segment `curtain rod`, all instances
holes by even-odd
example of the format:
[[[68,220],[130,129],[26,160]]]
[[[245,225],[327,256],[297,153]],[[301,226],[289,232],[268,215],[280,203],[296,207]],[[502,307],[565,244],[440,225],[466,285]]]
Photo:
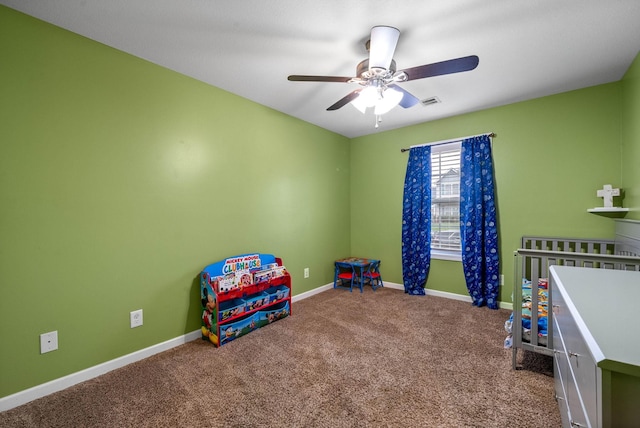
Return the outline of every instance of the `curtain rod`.
[[[437,141],[437,142],[426,143],[412,146],[409,148],[402,148],[401,151],[402,152],[410,151],[411,148],[443,144],[447,143],[460,142],[466,139],[480,136],[487,135],[492,138],[497,136],[496,135],[496,134],[492,132],[488,133],[479,134],[465,137],[463,137],[454,139]]]

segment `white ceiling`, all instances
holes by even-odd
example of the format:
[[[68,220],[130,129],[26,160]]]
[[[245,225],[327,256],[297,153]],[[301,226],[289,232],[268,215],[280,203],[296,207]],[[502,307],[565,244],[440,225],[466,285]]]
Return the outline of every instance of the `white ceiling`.
[[[640,49],[640,0],[395,0],[84,0],[0,0],[2,4],[87,37],[348,137],[354,137],[618,80],[622,77]],[[336,111],[325,110],[359,85],[342,83],[290,82],[286,77],[291,74],[354,76],[357,63],[369,56],[364,45],[374,25],[388,25],[400,29],[401,34],[394,57],[398,70],[469,55],[479,55],[480,65],[472,71],[405,82],[399,85],[421,99],[437,96],[442,103],[429,106],[417,105],[408,109],[397,107],[384,116],[379,129],[375,130],[373,113],[363,115],[349,104]]]

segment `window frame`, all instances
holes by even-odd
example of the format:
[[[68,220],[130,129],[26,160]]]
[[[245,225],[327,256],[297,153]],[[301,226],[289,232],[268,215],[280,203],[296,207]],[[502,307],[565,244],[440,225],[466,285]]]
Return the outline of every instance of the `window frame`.
[[[433,248],[432,244],[430,241],[431,258],[435,259],[453,261],[462,261],[462,249],[453,250],[449,249]],[[431,146],[431,161],[433,161],[434,154],[438,154],[443,152],[456,151],[461,155],[461,141],[444,143]],[[431,200],[433,201],[435,187],[433,184],[433,175],[434,171],[433,166],[433,162],[430,164],[432,177]],[[458,181],[458,192],[457,199],[459,208],[460,187],[460,181]],[[433,218],[429,226],[429,233],[432,234]],[[461,234],[460,226],[458,220],[458,230]],[[439,196],[451,196],[443,194]],[[445,174],[440,174],[441,178]],[[458,207],[458,215],[460,215],[459,209]],[[457,170],[461,170],[459,166]],[[444,185],[448,187],[448,183]]]

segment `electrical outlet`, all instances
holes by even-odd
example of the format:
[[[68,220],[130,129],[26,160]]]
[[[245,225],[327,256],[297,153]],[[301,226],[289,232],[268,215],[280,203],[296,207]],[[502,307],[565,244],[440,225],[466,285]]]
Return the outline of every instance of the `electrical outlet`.
[[[56,330],[51,332],[45,333],[40,335],[40,342],[41,354],[56,350],[58,349],[58,335]]]
[[[130,312],[130,327],[133,328],[138,327],[143,325],[143,311],[142,309]]]
[[[304,278],[309,278],[309,268],[304,268]]]
[[[500,285],[504,285],[504,276],[502,273],[500,276]]]

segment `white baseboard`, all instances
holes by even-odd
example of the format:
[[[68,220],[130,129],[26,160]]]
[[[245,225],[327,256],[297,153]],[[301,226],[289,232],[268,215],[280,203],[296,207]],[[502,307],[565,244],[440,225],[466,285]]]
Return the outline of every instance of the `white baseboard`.
[[[0,398],[0,412],[8,410],[45,396],[62,390],[138,361],[194,340],[201,338],[201,329],[189,333],[106,362],[86,369],[19,392],[5,397]],[[334,286],[330,283],[292,297],[292,302],[296,302],[328,290]],[[426,294],[441,297],[470,302],[471,297],[436,290],[426,289]],[[384,281],[384,286],[393,289],[404,290],[404,285]],[[500,302],[500,308],[512,309],[512,304]]]
[[[507,309],[512,311],[513,309],[513,303],[505,302],[499,302],[499,307],[502,309]]]
[[[70,387],[77,384],[94,378],[127,365],[144,359],[156,354],[181,345],[194,340],[201,338],[201,330],[199,329],[184,335],[106,362],[83,370],[16,393],[5,397],[0,398],[0,412],[8,410],[27,403],[34,400]],[[320,293],[332,288],[334,283],[325,285],[292,297],[292,302],[296,302]]]
[[[101,375],[135,362],[202,337],[200,329],[190,333],[184,335],[123,356],[89,368],[71,374],[8,396],[0,398],[0,412],[5,411],[70,387],[79,383],[92,379]]]
[[[332,288],[333,286],[333,282],[316,288],[306,292],[299,294],[296,295],[292,297],[292,303],[294,303],[298,301],[312,296],[328,290]]]
[[[448,298],[450,299],[463,301],[471,303],[472,301],[470,296],[461,295],[453,293],[436,290],[426,288],[425,291],[426,295],[432,295],[432,296]],[[400,290],[404,290],[404,285],[402,284],[386,282],[383,282],[385,287]]]
[[[427,295],[429,295],[463,301],[471,303],[472,301],[471,297],[467,295],[463,295],[426,288],[425,291]],[[404,290],[404,285],[402,284],[387,282],[383,282],[385,287],[395,289]],[[499,308],[513,310],[513,304],[508,302],[499,302]]]

